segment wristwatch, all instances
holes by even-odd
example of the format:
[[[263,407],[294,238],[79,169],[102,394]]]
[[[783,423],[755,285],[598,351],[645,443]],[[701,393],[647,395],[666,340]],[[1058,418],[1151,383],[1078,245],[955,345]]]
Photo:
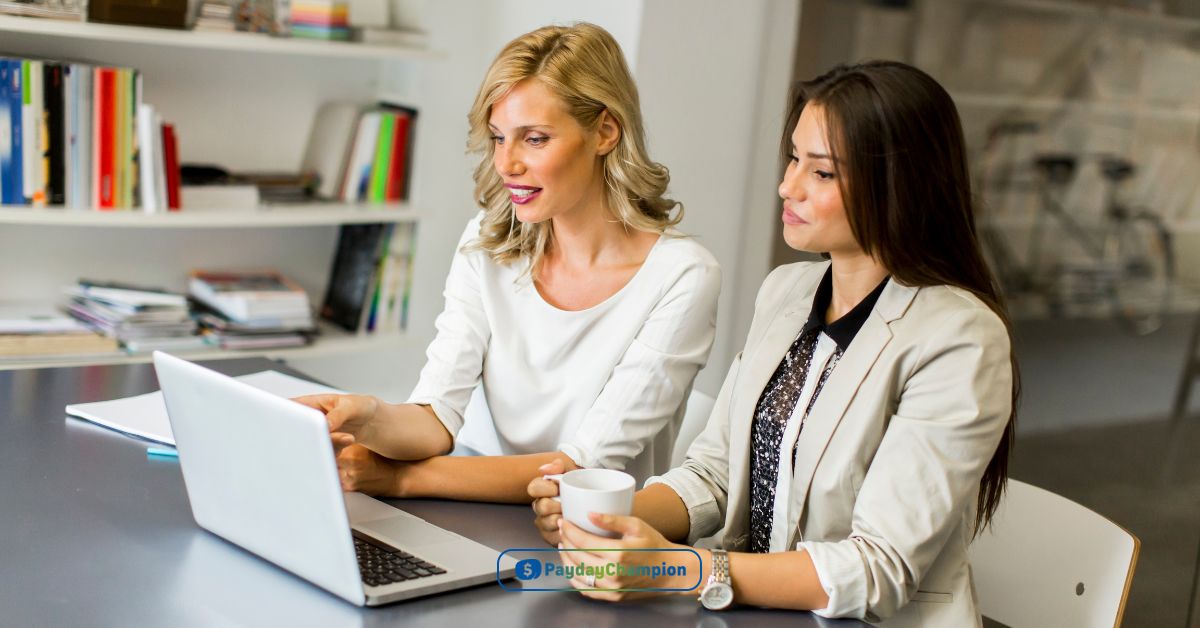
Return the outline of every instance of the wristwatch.
[[[707,609],[716,611],[728,608],[733,602],[734,593],[731,584],[728,554],[725,550],[713,549],[711,553],[712,559],[712,571],[707,582],[700,595],[699,601]]]

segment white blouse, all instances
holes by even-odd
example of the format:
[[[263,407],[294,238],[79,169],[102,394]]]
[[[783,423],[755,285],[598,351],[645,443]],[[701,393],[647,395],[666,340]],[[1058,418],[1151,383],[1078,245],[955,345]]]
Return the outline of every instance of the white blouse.
[[[795,480],[793,465],[793,451],[813,397],[817,393],[822,374],[837,350],[837,343],[822,331],[818,335],[804,383],[794,409],[786,424],[778,453],[779,459],[770,535],[770,552],[778,552],[787,550],[789,536],[799,523],[799,509],[792,496]]]
[[[659,237],[642,266],[624,287],[601,303],[582,311],[564,311],[546,303],[524,272],[529,262],[498,265],[483,251],[462,252],[463,246],[478,237],[482,211],[464,229],[445,285],[445,308],[436,321],[437,334],[427,351],[427,361],[408,403],[428,404],[456,440],[471,395],[481,379],[502,455],[562,451],[581,466],[623,469],[640,481],[669,468],[671,450],[694,378],[707,361],[714,339],[721,270],[711,254],[692,239],[673,232]]]

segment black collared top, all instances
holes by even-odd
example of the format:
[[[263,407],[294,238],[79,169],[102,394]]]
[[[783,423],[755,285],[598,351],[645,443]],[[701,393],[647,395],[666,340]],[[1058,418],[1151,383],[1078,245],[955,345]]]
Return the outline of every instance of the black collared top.
[[[811,310],[807,321],[767,384],[758,402],[752,424],[750,552],[769,552],[780,458],[780,447],[789,419],[793,414],[810,371],[819,336],[822,332],[838,346],[826,362],[802,418],[806,419],[824,384],[874,308],[887,282],[887,277],[869,294],[849,312],[835,321],[827,323],[824,318],[832,299],[832,270],[827,269],[815,293]],[[795,448],[792,444],[793,469],[795,465]]]
[[[877,287],[845,315],[830,323],[825,323],[825,313],[828,309],[832,298],[832,273],[830,268],[825,272],[814,296],[813,305],[806,323],[799,336],[813,330],[825,332],[838,346],[844,353],[869,316],[887,283],[886,277]]]

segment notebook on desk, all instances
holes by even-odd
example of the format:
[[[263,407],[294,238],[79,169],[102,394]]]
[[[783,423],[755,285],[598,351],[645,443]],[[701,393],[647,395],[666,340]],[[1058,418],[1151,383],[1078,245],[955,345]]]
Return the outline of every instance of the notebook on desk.
[[[514,577],[516,561],[474,541],[445,530],[391,506],[358,493],[342,494],[325,416],[318,410],[266,393],[244,383],[158,351],[153,358],[178,448],[181,467],[194,518],[199,526],[356,605],[376,605]]]
[[[147,440],[174,446],[175,440],[170,425],[162,392],[157,392],[108,401],[74,404],[65,407],[66,415],[88,421],[119,432]],[[264,371],[234,378],[245,384],[283,398],[314,394],[344,392],[333,388],[274,371]]]

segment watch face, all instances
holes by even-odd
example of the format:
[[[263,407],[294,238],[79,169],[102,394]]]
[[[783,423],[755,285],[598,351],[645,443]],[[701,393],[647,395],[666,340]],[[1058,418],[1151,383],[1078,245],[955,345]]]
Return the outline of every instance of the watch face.
[[[704,590],[702,597],[702,604],[707,608],[716,610],[726,608],[732,603],[733,597],[733,590],[729,585],[722,583],[714,583]]]

